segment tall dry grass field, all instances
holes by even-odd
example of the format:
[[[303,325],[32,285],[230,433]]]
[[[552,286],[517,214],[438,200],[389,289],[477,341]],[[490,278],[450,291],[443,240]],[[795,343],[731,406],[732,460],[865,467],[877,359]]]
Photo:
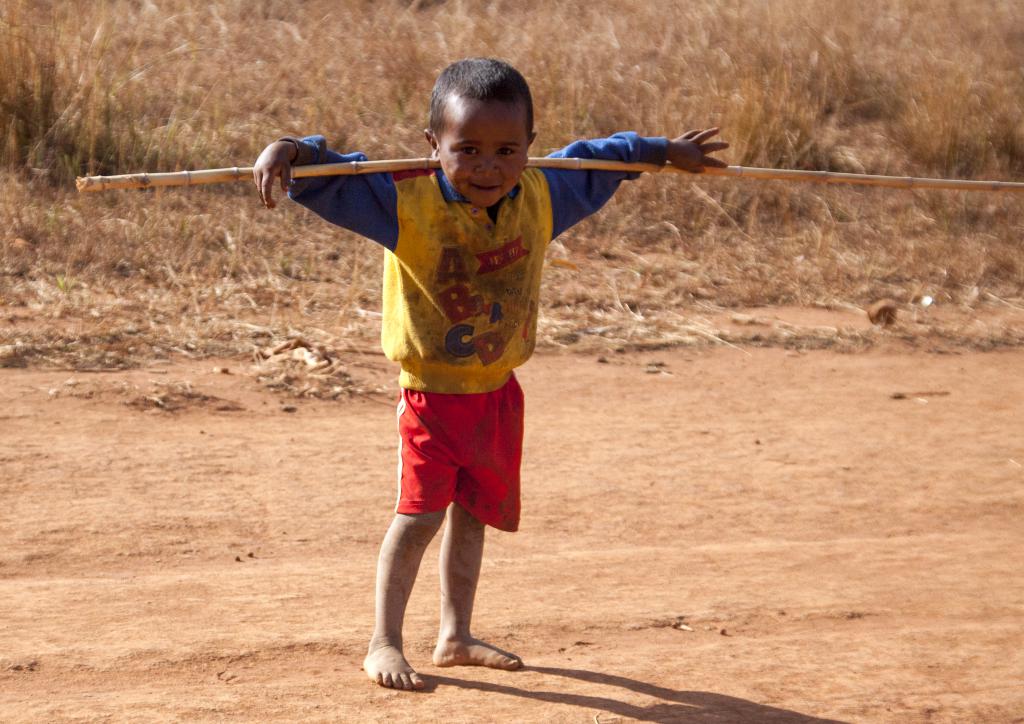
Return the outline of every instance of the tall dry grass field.
[[[292,331],[346,338],[373,336],[379,301],[380,250],[289,205],[273,213],[262,209],[251,186],[76,196],[75,175],[250,165],[263,145],[283,134],[323,133],[338,150],[362,150],[372,158],[422,156],[427,97],[439,69],[469,54],[505,57],[531,81],[537,107],[537,156],[580,138],[627,130],[669,136],[697,126],[720,125],[734,164],[942,177],[1024,180],[1024,6],[1014,0],[876,0],[859,4],[827,0],[661,0],[629,4],[601,0],[460,2],[209,0],[3,0],[0,6],[0,291],[2,344],[17,338],[26,358],[73,356],[100,364],[124,364],[174,348],[197,352],[236,352]],[[586,333],[615,340],[681,340],[702,309],[765,304],[864,304],[878,297],[928,293],[944,304],[1024,296],[1024,214],[1020,195],[893,191],[657,176],[629,184],[602,213],[567,233],[550,251],[567,262],[549,270],[541,337],[571,341]]]

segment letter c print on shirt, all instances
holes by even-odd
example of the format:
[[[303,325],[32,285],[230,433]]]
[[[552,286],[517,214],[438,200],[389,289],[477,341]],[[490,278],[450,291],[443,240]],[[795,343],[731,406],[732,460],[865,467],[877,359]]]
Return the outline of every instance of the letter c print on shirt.
[[[457,324],[449,329],[445,337],[445,350],[454,357],[462,358],[469,357],[476,353],[484,365],[489,365],[501,358],[509,339],[494,329],[473,337],[476,328],[468,324]]]
[[[463,358],[474,355],[475,349],[472,337],[474,333],[474,327],[467,324],[459,324],[450,328],[445,338],[445,348],[447,352],[456,357]]]

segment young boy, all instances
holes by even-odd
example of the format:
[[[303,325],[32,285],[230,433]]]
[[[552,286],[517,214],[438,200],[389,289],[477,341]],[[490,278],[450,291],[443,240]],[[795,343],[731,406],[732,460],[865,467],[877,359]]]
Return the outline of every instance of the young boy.
[[[387,357],[400,363],[398,502],[394,519],[384,539],[377,569],[375,628],[364,663],[366,673],[381,686],[410,690],[423,688],[423,682],[403,656],[402,622],[424,550],[447,516],[441,550],[441,623],[433,661],[436,666],[479,665],[510,670],[523,666],[519,657],[472,637],[470,624],[483,547],[485,525],[515,532],[519,522],[519,473],[523,427],[523,397],[512,370],[526,361],[534,349],[539,288],[546,246],[552,238],[606,204],[622,181],[637,174],[526,169],[529,148],[535,137],[529,85],[513,67],[493,59],[466,59],[444,69],[433,88],[427,137],[441,170],[291,180],[292,165],[366,160],[362,154],[341,155],[327,149],[323,137],[287,138],[268,145],[254,165],[254,179],[265,206],[274,208],[273,188],[278,179],[291,198],[329,221],[373,239],[387,249],[384,269],[382,343]],[[623,133],[604,140],[579,141],[552,155],[674,165],[695,172],[725,163],[708,155],[729,145],[710,141],[718,129],[689,132],[673,140]]]

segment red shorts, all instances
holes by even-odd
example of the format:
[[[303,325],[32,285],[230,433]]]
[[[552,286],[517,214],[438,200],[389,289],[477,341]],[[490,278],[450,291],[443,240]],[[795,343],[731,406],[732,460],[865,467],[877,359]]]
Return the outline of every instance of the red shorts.
[[[406,514],[428,513],[443,510],[452,502],[458,503],[479,521],[505,531],[517,531],[520,512],[520,467],[523,433],[523,393],[513,374],[502,388],[488,393],[456,394],[432,393],[403,389],[398,408],[398,423],[400,438],[398,480],[399,492],[396,512]]]

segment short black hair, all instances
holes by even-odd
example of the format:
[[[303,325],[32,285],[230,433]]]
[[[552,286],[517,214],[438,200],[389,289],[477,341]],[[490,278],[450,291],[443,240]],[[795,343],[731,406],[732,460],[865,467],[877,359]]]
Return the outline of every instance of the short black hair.
[[[493,58],[468,58],[453,63],[444,69],[436,80],[431,96],[429,122],[429,128],[435,135],[444,131],[446,103],[451,96],[458,96],[481,101],[500,101],[512,104],[522,104],[526,112],[527,134],[533,133],[533,104],[529,87],[524,77],[513,67],[507,63]]]

